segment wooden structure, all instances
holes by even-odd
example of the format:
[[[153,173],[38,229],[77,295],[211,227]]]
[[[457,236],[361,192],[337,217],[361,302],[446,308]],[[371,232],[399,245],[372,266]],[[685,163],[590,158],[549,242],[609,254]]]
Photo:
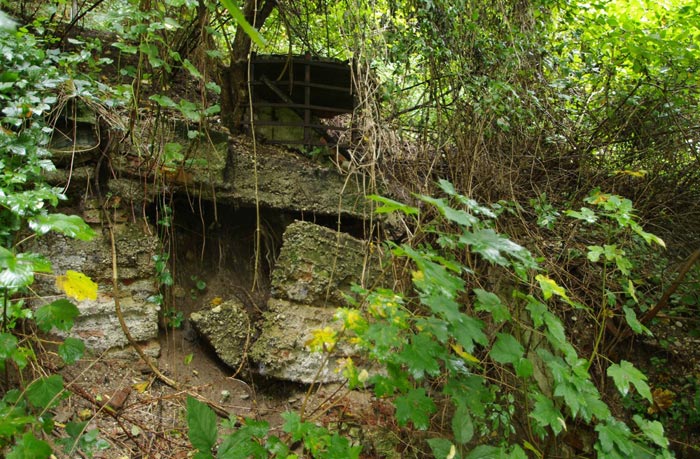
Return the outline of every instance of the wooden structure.
[[[351,65],[346,61],[315,58],[308,54],[303,56],[261,55],[253,55],[251,59],[251,86],[253,111],[255,115],[254,126],[256,130],[268,143],[314,146],[335,145],[340,134],[350,128],[350,115],[340,120],[339,115],[351,114],[355,107]],[[245,123],[250,125],[249,117]]]

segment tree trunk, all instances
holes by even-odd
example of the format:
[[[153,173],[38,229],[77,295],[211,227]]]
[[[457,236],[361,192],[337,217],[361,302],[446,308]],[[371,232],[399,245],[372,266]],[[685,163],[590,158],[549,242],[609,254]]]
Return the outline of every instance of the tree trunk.
[[[229,67],[222,69],[221,79],[222,83],[222,120],[232,132],[240,132],[243,127],[244,114],[248,108],[247,73],[248,69],[248,58],[251,48],[251,39],[242,28],[238,27],[233,41]],[[243,10],[246,20],[256,28],[260,29],[277,4],[276,0],[246,0]],[[256,7],[263,1],[262,7],[256,11]]]

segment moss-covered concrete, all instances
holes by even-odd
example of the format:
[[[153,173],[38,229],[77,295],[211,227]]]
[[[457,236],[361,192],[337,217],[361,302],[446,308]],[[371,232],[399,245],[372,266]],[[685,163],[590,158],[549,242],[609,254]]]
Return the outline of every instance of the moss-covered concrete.
[[[190,317],[192,324],[197,331],[212,347],[220,359],[226,364],[234,369],[239,366],[246,352],[246,345],[252,332],[250,320],[243,304],[238,299],[231,299],[217,306],[192,313]]]
[[[349,293],[353,283],[360,284],[365,273],[365,258],[367,254],[367,243],[355,238],[309,222],[298,221],[289,225],[284,233],[283,244],[275,269],[272,274],[272,295],[277,298],[288,300],[296,303],[323,306],[337,307],[344,304],[343,292]]]
[[[340,328],[333,318],[334,309],[295,304],[285,300],[272,298],[268,303],[269,310],[265,313],[262,334],[252,347],[249,355],[255,363],[260,374],[277,378],[303,383],[340,381],[344,379],[343,375],[337,371],[338,364],[337,360],[348,353],[342,350],[336,349],[332,357],[326,360],[325,354],[310,352],[305,345],[313,337],[312,331],[328,326]]]
[[[79,271],[91,277],[98,285],[98,294],[95,300],[74,301],[80,313],[70,334],[84,340],[87,346],[96,352],[128,345],[116,315],[114,297],[112,291],[112,266],[111,243],[109,235],[96,227],[96,237],[89,242],[68,238],[60,234],[50,233],[37,239],[31,249],[46,256],[50,260],[55,274],[60,275],[69,270]],[[147,299],[159,292],[153,279],[154,271],[153,257],[158,244],[157,237],[147,234],[139,225],[128,223],[113,226],[114,231],[120,282],[120,304],[125,321],[133,338],[138,341],[147,341],[158,337],[158,306]],[[52,279],[39,277],[34,287],[43,295],[63,295],[55,286]]]

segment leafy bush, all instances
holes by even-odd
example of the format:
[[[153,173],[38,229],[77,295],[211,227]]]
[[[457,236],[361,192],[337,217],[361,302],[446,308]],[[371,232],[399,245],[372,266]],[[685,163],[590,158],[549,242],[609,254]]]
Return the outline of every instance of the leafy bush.
[[[499,206],[484,206],[458,193],[448,181],[439,182],[446,197],[418,196],[436,211],[437,217],[429,221],[420,220],[421,229],[433,235],[434,245],[426,242],[419,246],[390,244],[395,257],[409,259],[413,267],[411,291],[400,293],[385,289],[367,290],[354,286],[355,295],[348,298],[353,307],[338,309],[337,316],[343,326],[340,334],[327,329],[316,332],[309,347],[330,353],[342,339],[359,350],[360,358],[346,359],[342,368],[352,388],[371,387],[376,397],[392,400],[398,426],[426,432],[423,438],[436,458],[527,458],[527,449],[542,458],[553,452],[559,437],[571,427],[587,424],[598,434],[593,447],[600,458],[672,458],[662,424],[634,415],[634,428],[615,418],[599,392],[589,370],[593,356],[583,359],[566,336],[564,324],[549,308],[559,302],[591,312],[596,308],[574,302],[563,288],[545,274],[528,250],[494,230]],[[294,457],[279,438],[269,436],[267,423],[248,420],[227,437],[218,450],[218,457]],[[284,429],[294,441],[303,440],[305,451],[315,458],[350,458],[359,453],[343,438],[287,412]],[[211,456],[216,441],[214,413],[192,400],[187,404],[191,440],[203,458]],[[632,388],[649,402],[654,402],[644,374],[625,360],[608,365],[607,374],[622,395],[630,394]],[[609,202],[599,212],[601,218],[612,218],[624,227],[629,227],[650,243],[661,241],[642,230],[632,218],[632,209],[621,197],[596,193],[598,203]],[[478,280],[476,271],[490,265],[498,267],[515,287],[509,299],[483,288],[468,288],[469,282]],[[377,213],[399,212],[418,223],[424,211],[380,196],[371,196],[379,205]],[[450,431],[441,434],[433,419],[438,411],[448,414]]]
[[[60,189],[49,186],[44,179],[44,174],[54,169],[47,146],[51,130],[44,120],[56,100],[57,88],[69,77],[57,68],[67,57],[56,51],[44,51],[38,39],[26,31],[0,30],[0,104],[3,108],[0,120],[0,305],[2,312],[0,335],[0,368],[7,370],[11,365],[21,372],[35,356],[31,339],[17,339],[18,326],[24,319],[34,319],[39,329],[47,332],[54,328],[65,331],[70,329],[79,310],[69,300],[59,299],[32,310],[24,300],[37,273],[51,274],[51,265],[42,255],[21,250],[27,239],[52,231],[87,241],[94,236],[93,230],[78,217],[48,212],[66,197]],[[7,391],[0,401],[0,449],[8,459],[29,457],[36,458],[48,457],[52,452],[49,444],[39,438],[42,431],[48,433],[55,427],[49,410],[61,400],[65,393],[62,376],[57,375],[38,377],[24,387]],[[69,271],[57,279],[57,286],[78,300],[95,296],[97,286],[81,273]],[[71,363],[81,357],[84,347],[82,341],[68,337],[58,348],[58,353],[65,362]],[[68,432],[76,441],[82,434],[82,427]],[[93,438],[83,445],[95,445]]]

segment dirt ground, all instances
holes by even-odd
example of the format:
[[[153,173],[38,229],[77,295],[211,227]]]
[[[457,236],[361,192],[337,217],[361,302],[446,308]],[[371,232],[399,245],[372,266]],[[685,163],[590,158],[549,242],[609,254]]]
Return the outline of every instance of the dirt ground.
[[[306,413],[323,423],[340,422],[341,418],[369,413],[371,400],[368,395],[355,392],[350,393],[341,385],[329,385],[313,388],[291,383],[254,378],[249,375],[234,376],[234,371],[221,364],[204,346],[188,339],[184,330],[177,330],[161,337],[161,355],[156,361],[161,371],[179,384],[180,390],[168,387],[157,379],[146,365],[135,355],[130,358],[106,356],[84,359],[76,365],[68,366],[61,372],[72,394],[56,409],[55,418],[58,427],[70,421],[89,421],[88,430],[96,428],[110,447],[101,451],[95,450],[92,457],[99,459],[182,458],[191,457],[193,451],[187,437],[186,400],[189,395],[209,404],[218,412],[222,420],[225,413],[241,422],[245,417],[268,421],[272,429],[271,433],[281,436],[282,412],[293,410],[298,413],[307,395]],[[57,451],[56,457],[90,457],[79,451]]]

